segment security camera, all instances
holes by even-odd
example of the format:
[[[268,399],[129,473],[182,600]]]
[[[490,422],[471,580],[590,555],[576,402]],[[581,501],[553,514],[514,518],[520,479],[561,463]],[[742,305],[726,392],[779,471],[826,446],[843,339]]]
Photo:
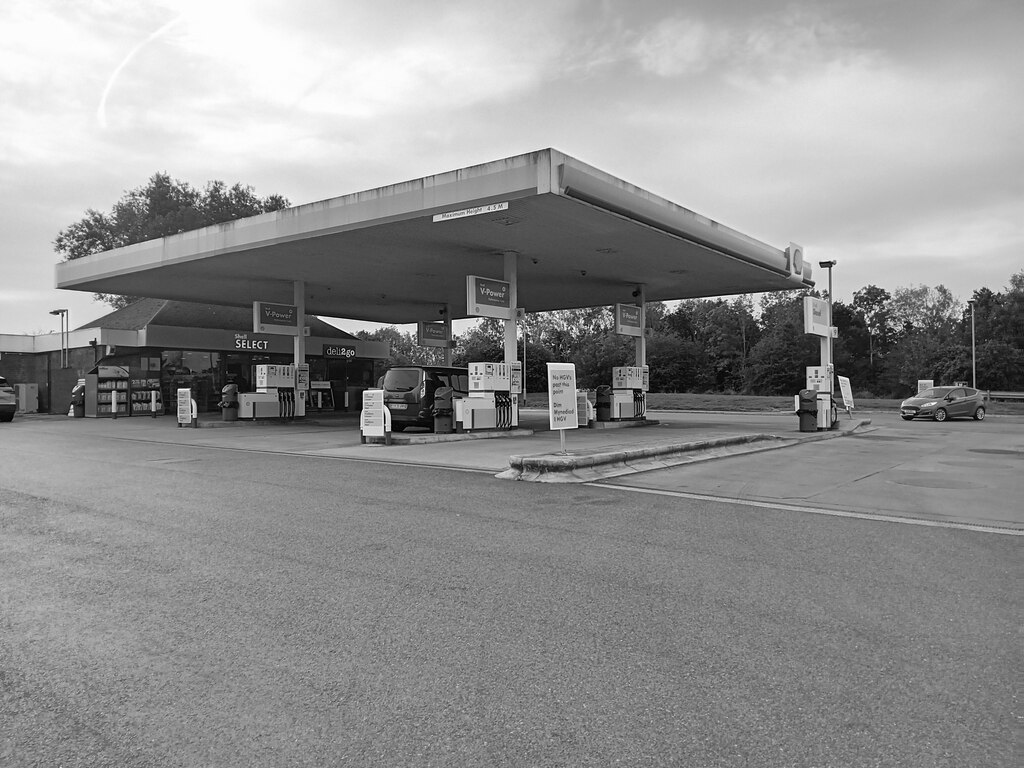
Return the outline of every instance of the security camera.
[[[439,315],[443,316],[446,314],[446,310],[445,308],[441,308],[440,310],[439,308]]]
[[[640,295],[640,291],[638,290],[634,290],[631,295],[634,297],[634,298],[639,296]]]

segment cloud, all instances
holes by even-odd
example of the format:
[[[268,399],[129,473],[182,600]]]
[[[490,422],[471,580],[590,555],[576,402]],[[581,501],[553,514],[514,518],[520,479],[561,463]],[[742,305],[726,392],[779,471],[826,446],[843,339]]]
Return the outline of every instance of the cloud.
[[[631,53],[643,69],[661,77],[670,77],[699,74],[717,62],[732,49],[733,34],[723,28],[716,29],[696,19],[673,18],[663,21],[633,45]]]

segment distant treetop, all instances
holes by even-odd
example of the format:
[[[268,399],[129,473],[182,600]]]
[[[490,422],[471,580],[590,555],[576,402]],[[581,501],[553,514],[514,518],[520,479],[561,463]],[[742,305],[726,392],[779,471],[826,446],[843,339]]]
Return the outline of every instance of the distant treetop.
[[[290,204],[286,198],[275,194],[260,199],[252,187],[238,183],[229,187],[222,181],[209,181],[202,190],[162,173],[155,173],[144,186],[125,193],[108,214],[89,208],[84,217],[59,232],[54,242],[55,251],[66,261],[141,242],[276,210],[287,208]],[[95,297],[117,308],[126,306],[139,298],[97,293]]]

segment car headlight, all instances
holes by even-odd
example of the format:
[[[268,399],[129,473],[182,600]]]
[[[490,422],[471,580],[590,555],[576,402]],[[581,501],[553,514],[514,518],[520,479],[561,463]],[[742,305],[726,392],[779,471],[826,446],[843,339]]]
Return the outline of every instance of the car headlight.
[[[933,401],[931,402],[927,403],[922,407],[931,407],[937,405],[937,401]]]

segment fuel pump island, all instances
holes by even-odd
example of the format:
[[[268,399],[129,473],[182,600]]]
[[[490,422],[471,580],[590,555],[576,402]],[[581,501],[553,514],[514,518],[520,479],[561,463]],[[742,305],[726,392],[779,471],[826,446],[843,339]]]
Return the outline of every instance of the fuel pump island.
[[[795,412],[799,419],[799,429],[803,432],[833,429],[838,421],[838,410],[834,401],[835,381],[831,341],[836,331],[831,322],[830,303],[807,295],[803,301],[805,333],[820,337],[821,362],[819,366],[806,367],[805,389],[794,397]]]

